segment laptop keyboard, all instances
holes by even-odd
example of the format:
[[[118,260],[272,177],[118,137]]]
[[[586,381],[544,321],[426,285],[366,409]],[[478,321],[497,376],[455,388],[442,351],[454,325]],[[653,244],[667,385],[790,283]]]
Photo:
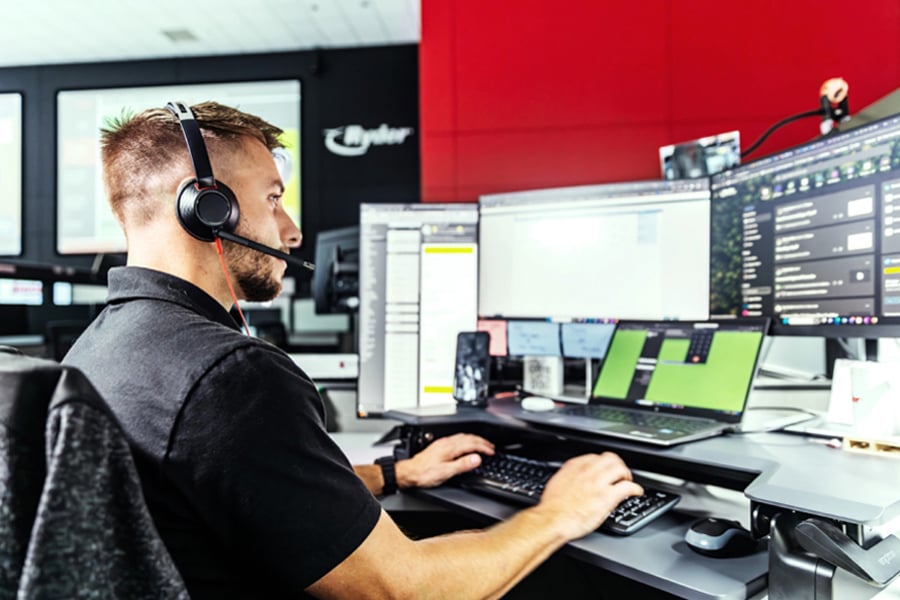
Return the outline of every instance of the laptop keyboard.
[[[643,413],[635,411],[618,410],[614,408],[594,405],[574,405],[563,408],[559,411],[563,414],[586,417],[659,429],[669,429],[689,433],[707,429],[711,426],[708,421],[688,419],[657,413]]]
[[[503,453],[498,453],[493,456],[483,456],[483,462],[478,468],[453,480],[452,483],[469,490],[525,504],[536,504],[539,500],[545,485],[558,468],[550,463]],[[672,508],[680,499],[680,495],[646,487],[643,496],[628,498],[621,503],[600,527],[600,531],[622,535],[628,535],[637,531]]]

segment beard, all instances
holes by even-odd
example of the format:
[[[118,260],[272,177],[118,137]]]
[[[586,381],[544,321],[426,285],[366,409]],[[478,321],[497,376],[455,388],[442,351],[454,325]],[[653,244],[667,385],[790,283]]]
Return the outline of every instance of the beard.
[[[224,241],[223,254],[236,283],[240,289],[244,300],[254,302],[264,302],[272,300],[282,292],[282,278],[277,273],[274,259],[260,252],[228,241]]]

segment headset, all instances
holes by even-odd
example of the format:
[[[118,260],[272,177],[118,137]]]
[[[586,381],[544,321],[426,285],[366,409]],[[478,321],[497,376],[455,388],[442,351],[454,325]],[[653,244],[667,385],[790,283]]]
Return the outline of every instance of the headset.
[[[216,181],[199,125],[190,108],[184,102],[169,102],[165,107],[177,117],[186,142],[195,176],[180,186],[176,195],[176,215],[180,224],[192,237],[205,242],[213,242],[218,238],[225,239],[311,270],[315,268],[314,264],[240,236],[234,233],[239,221],[240,211],[238,199],[232,190],[221,181]]]
[[[183,228],[196,239],[207,242],[213,242],[222,231],[234,232],[239,219],[239,204],[233,191],[220,181],[215,180],[209,159],[199,126],[190,108],[180,102],[170,102],[165,107],[177,116],[185,139],[196,177],[182,184],[176,193],[176,215]]]

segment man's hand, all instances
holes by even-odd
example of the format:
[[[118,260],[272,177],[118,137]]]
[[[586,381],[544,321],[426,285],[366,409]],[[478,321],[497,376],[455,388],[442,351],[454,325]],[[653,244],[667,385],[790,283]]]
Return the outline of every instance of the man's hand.
[[[538,511],[551,519],[566,540],[577,539],[593,531],[600,526],[618,504],[629,496],[642,495],[642,487],[632,481],[632,474],[620,457],[613,453],[606,452],[601,455],[593,454],[578,456],[567,461],[547,483],[541,497],[541,501],[533,510]]]
[[[400,488],[417,487],[432,487],[437,486],[454,476],[472,470],[482,463],[480,454],[494,455],[494,445],[480,436],[469,434],[456,434],[451,436],[437,439],[427,447],[410,459],[398,461],[396,465],[397,482]]]

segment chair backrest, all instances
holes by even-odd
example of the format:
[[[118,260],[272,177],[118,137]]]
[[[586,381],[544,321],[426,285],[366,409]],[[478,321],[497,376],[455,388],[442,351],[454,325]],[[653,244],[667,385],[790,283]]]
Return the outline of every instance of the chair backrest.
[[[79,370],[46,360],[27,357],[0,346],[0,598],[30,598],[41,597],[188,598],[184,585],[154,526],[145,504],[130,451],[117,421],[88,380]]]

